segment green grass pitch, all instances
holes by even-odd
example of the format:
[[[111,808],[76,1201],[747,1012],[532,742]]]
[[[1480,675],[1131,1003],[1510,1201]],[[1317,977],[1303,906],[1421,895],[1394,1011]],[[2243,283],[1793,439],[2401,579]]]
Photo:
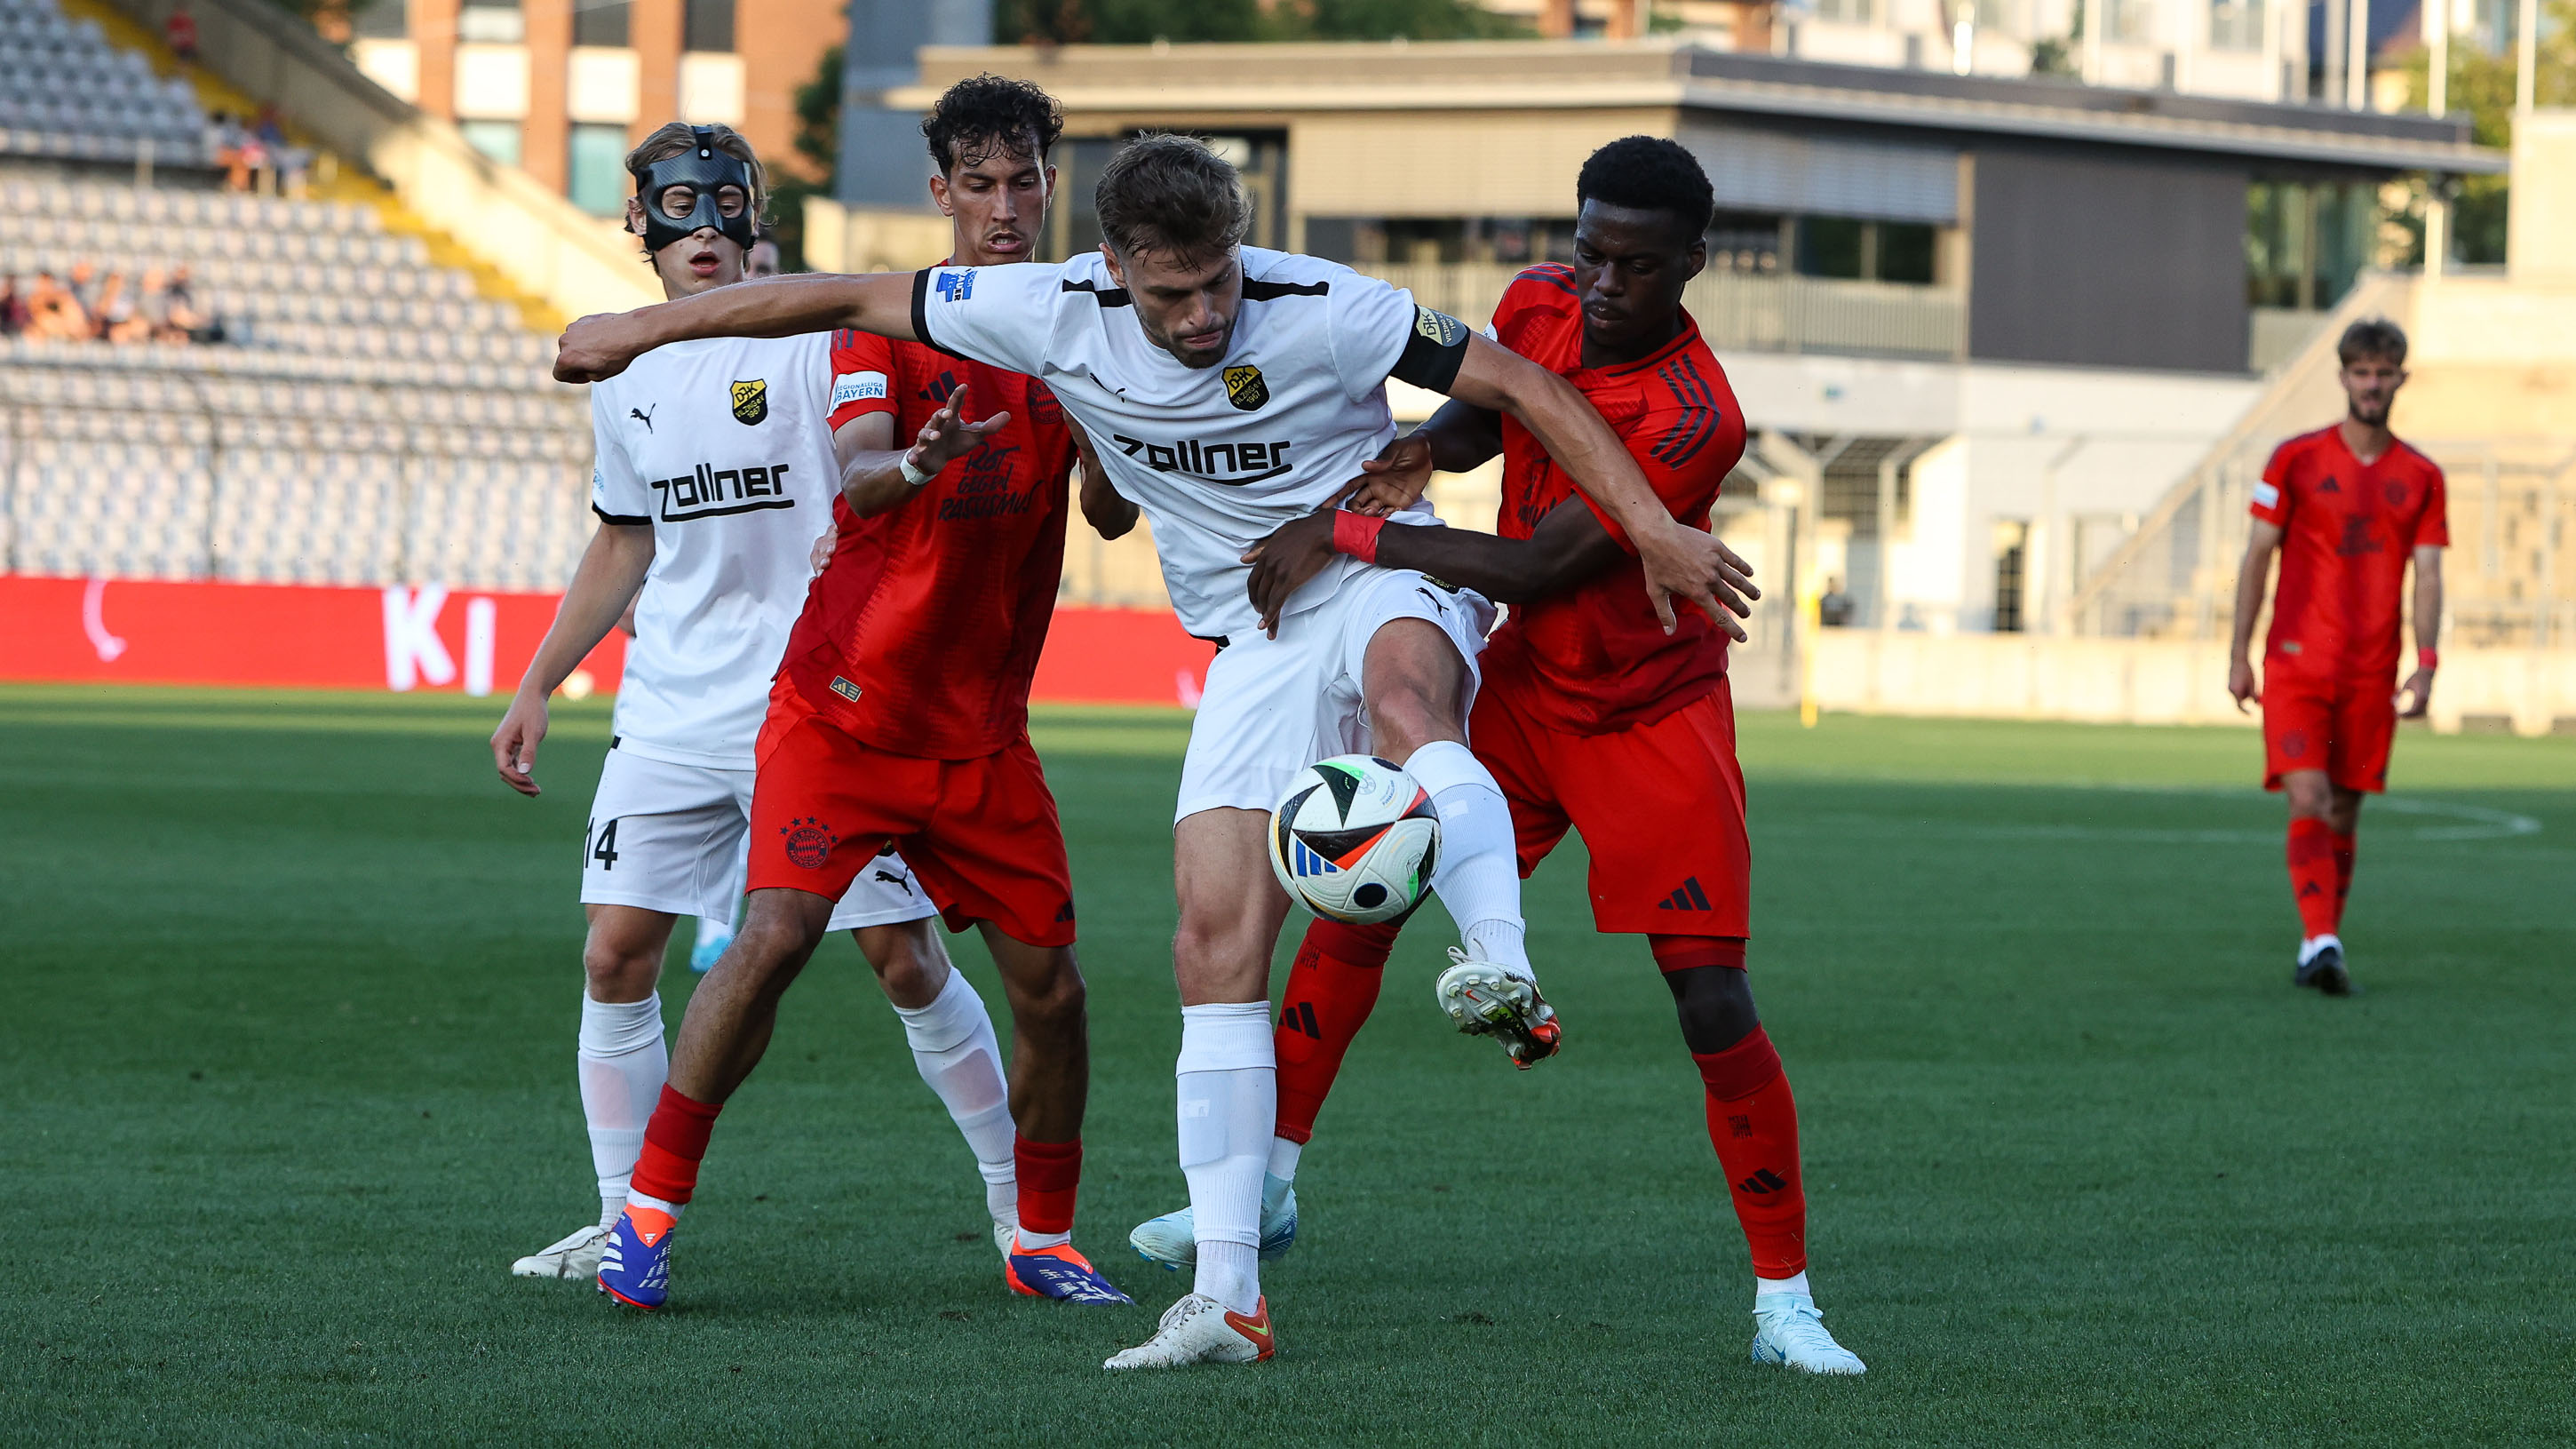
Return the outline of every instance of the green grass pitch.
[[[2392,797],[2369,807],[2347,940],[2364,996],[2335,1002],[2292,990],[2279,805],[2256,790],[2253,733],[1750,716],[1742,724],[1758,857],[1754,983],[1802,1101],[1815,1283],[1833,1329],[1871,1364],[1861,1381],[1812,1381],[1747,1366],[1749,1271],[1700,1122],[1699,1088],[1641,941],[1592,934],[1573,848],[1531,885],[1532,947],[1569,1029],[1566,1055],[1527,1075],[1437,1018],[1428,989],[1447,923],[1428,913],[1402,951],[1301,1174],[1307,1236],[1267,1277],[1283,1351],[1271,1366],[1110,1379],[1097,1368],[1184,1286],[1124,1250],[1126,1228],[1185,1199],[1172,1159],[1169,806],[1185,724],[1177,714],[1042,711],[1036,734],[1064,808],[1082,906],[1096,1060],[1080,1243],[1142,1302],[1121,1310],[1016,1301],[1000,1283],[970,1162],[847,941],[831,943],[790,998],[770,1057],[724,1118],[674,1266],[675,1310],[640,1318],[575,1285],[511,1280],[505,1267],[593,1211],[572,1072],[577,983],[576,848],[607,725],[601,702],[563,707],[531,803],[496,783],[484,744],[498,700],[11,688],[0,693],[0,1441],[67,1443],[434,1441],[626,1444],[924,1442],[2442,1443],[2559,1441],[2576,1428],[2576,976],[2576,739],[2401,738]],[[676,960],[664,997],[675,1024],[692,981]],[[998,1001],[978,946],[954,949]]]

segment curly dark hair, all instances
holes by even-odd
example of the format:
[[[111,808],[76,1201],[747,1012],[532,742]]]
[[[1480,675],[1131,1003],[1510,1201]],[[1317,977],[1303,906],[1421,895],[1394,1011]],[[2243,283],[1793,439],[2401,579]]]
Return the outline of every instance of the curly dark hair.
[[[1684,241],[1695,240],[1705,233],[1714,213],[1713,188],[1702,166],[1689,150],[1669,138],[1633,134],[1609,143],[1592,153],[1580,170],[1577,185],[1578,206],[1593,199],[1623,209],[1664,212],[1674,217],[1684,231]]]
[[[958,82],[943,93],[922,126],[929,153],[943,175],[1004,155],[1042,162],[1063,132],[1063,116],[1058,102],[1033,83],[985,73]],[[1033,157],[1027,149],[1032,137],[1037,148]]]
[[[2402,329],[2385,317],[2371,317],[2354,322],[2339,337],[2337,350],[2340,363],[2346,368],[2365,358],[2384,360],[2395,366],[2404,366],[2408,353],[2408,340]]]

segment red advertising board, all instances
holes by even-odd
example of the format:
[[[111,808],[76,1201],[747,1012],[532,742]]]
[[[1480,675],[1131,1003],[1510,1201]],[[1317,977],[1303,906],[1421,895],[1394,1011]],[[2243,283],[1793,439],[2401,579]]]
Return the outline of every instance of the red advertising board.
[[[555,612],[558,595],[415,587],[365,588],[0,576],[0,680],[19,681],[499,692],[514,690]],[[1039,701],[1194,706],[1211,652],[1163,611],[1069,609],[1058,611],[1033,689]],[[613,632],[582,666],[591,688],[613,691],[622,670],[625,636]]]

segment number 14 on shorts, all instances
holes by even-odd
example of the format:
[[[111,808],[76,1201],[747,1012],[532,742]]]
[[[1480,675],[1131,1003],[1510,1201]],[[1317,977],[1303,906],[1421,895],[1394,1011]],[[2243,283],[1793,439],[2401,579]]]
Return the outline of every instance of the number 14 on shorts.
[[[597,861],[602,870],[611,870],[619,857],[615,842],[620,819],[612,818],[602,827],[596,820],[586,822],[584,852],[585,861]]]

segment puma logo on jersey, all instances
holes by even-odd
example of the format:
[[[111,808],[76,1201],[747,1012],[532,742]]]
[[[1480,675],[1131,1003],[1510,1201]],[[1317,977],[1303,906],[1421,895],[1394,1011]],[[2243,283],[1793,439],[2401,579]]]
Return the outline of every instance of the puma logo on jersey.
[[[645,424],[649,435],[652,431],[652,412],[658,411],[658,402],[652,410],[636,409],[630,409],[630,417]]]
[[[1186,439],[1170,446],[1114,433],[1111,440],[1129,457],[1139,458],[1154,471],[1168,473],[1178,472],[1229,485],[1244,485],[1287,474],[1291,469],[1286,455],[1292,445],[1290,441],[1230,443]]]

